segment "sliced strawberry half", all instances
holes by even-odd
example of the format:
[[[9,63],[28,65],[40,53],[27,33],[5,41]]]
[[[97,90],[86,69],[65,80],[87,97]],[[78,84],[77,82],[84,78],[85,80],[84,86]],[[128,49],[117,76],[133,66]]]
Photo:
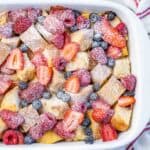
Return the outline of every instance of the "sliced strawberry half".
[[[104,40],[113,46],[117,47],[122,48],[126,46],[126,39],[114,28],[110,25],[109,21],[104,18],[103,18],[100,23],[99,27],[99,31],[102,33],[103,37]]]
[[[37,70],[37,76],[38,80],[42,85],[46,85],[51,81],[52,75],[52,68],[51,68],[47,66],[41,65],[42,66],[38,66],[36,72]]]
[[[80,89],[80,81],[78,77],[76,76],[72,76],[66,80],[65,85],[66,86],[64,86],[66,91],[73,93],[78,93]]]
[[[74,111],[70,109],[67,111],[66,112],[64,116],[64,127],[70,132],[71,132],[77,129],[77,128],[82,122],[84,118],[84,117],[83,113]]]
[[[16,48],[17,49],[13,49],[10,54],[10,55],[7,60],[7,67],[8,69],[19,70],[23,69],[24,65],[24,61],[23,54],[20,49]]]
[[[107,51],[107,56],[112,58],[115,59],[116,59],[122,56],[122,52],[120,48],[112,46],[109,46],[108,50]]]
[[[67,44],[66,44],[62,52],[62,57],[64,57],[67,61],[71,61],[76,55],[80,48],[78,44],[74,42],[72,42]]]
[[[101,127],[101,131],[100,129],[101,136],[103,141],[111,141],[117,139],[118,136],[116,131],[112,126],[111,124],[102,124]]]
[[[121,96],[118,101],[118,105],[122,107],[126,107],[131,105],[135,103],[136,101],[134,97],[130,96]]]

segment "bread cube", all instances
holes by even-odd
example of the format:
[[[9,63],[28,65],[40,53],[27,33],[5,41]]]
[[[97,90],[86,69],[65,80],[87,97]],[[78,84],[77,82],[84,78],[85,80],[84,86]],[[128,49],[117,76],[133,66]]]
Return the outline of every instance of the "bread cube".
[[[4,25],[7,21],[8,17],[8,12],[6,11],[2,11],[0,14],[0,25]]]
[[[2,99],[0,110],[7,109],[12,111],[16,111],[15,112],[19,110],[19,106],[20,100],[18,96],[18,87],[14,87],[14,88],[8,91],[3,98],[3,101]]]
[[[110,24],[114,27],[115,27],[122,22],[121,21],[118,17],[114,17],[116,18],[111,21],[110,20]]]
[[[86,136],[84,133],[83,127],[79,126],[76,131],[75,134],[75,138],[74,136],[73,141],[81,141],[85,140]]]
[[[3,132],[7,129],[7,126],[4,121],[0,118],[0,138],[1,140],[1,136]]]
[[[6,44],[12,48],[16,48],[19,44],[20,42],[20,38],[16,36],[17,37],[6,38],[2,38],[1,42]]]
[[[130,67],[130,62],[128,57],[125,58],[117,59],[115,65],[113,72],[113,75],[117,77],[118,78],[119,78],[129,75],[130,73],[131,68]]]
[[[132,110],[131,108],[121,107],[118,105],[116,105],[114,111],[115,109],[115,112],[112,118],[111,122],[115,129],[117,129],[119,131],[126,131],[130,126],[131,118],[132,114]]]
[[[69,107],[67,103],[62,101],[63,100],[58,99],[57,97],[53,95],[52,98],[48,99],[50,100],[42,99],[41,98],[42,106],[43,106],[41,110],[42,113],[47,112],[49,112],[53,114],[56,118],[57,119],[63,119],[64,117],[64,113],[68,108],[69,110]]]
[[[20,70],[17,71],[17,76],[19,80],[24,81],[25,81],[25,82],[33,79],[35,75],[35,67],[31,62],[28,57],[26,53],[24,53],[24,69]]]
[[[96,83],[100,83],[101,86],[111,74],[112,72],[111,68],[110,68],[105,65],[101,65],[100,63],[98,64],[93,68],[91,72],[92,80],[92,81]]]
[[[72,71],[80,69],[88,69],[89,67],[89,58],[87,53],[85,52],[78,52],[74,60],[68,63],[66,67],[66,71]]]
[[[92,129],[94,139],[100,139],[101,138],[100,131],[100,126],[98,122],[97,124],[97,122],[93,120],[92,115],[92,111],[94,110],[89,110],[88,109],[87,114],[91,122],[90,128]]]
[[[20,39],[34,52],[41,50],[42,50],[46,47],[47,43],[38,32],[33,24],[32,26],[27,29],[29,30],[27,30],[20,35]]]
[[[24,122],[21,126],[22,133],[23,132],[28,132],[30,128],[36,124],[39,119],[39,115],[37,111],[38,110],[35,110],[32,106],[32,105],[27,106],[29,107],[25,107],[19,110],[19,114],[20,114],[24,117],[25,121]]]
[[[10,48],[9,46],[1,42],[0,43],[0,65],[3,63],[9,54],[11,49]]]
[[[108,104],[113,105],[118,99],[125,91],[125,89],[119,80],[117,80],[117,78],[113,76],[103,85],[103,87],[98,91],[98,95],[104,99]]]
[[[52,144],[60,141],[63,140],[61,137],[54,132],[52,131],[47,131],[41,138],[36,141],[39,143],[48,144]]]
[[[129,52],[128,53],[128,49],[129,48],[126,47],[122,48],[122,57],[128,56]]]
[[[83,30],[79,30],[71,34],[71,41],[74,42],[78,43],[80,45],[80,49],[81,51],[85,51],[89,49],[90,48],[91,48],[93,36],[93,30],[91,29],[81,29]]]

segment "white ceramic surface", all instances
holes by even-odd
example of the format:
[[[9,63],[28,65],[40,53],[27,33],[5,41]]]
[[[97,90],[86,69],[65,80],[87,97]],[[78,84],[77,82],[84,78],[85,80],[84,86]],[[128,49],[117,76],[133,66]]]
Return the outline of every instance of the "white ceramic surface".
[[[51,145],[37,144],[30,145],[28,146],[24,145],[10,146],[6,146],[0,143],[0,150],[14,149],[16,150],[20,149],[25,150],[35,149],[38,150],[42,149],[61,150],[96,150],[111,149],[115,149],[122,146],[127,144],[133,140],[142,130],[144,128],[150,117],[150,102],[149,98],[150,94],[150,69],[149,65],[150,57],[150,42],[142,25],[140,21],[134,14],[133,12],[126,8],[118,4],[101,0],[21,0],[0,0],[0,10],[11,9],[15,9],[21,7],[25,7],[30,6],[46,8],[52,5],[62,5],[70,7],[81,10],[99,11],[112,10],[116,12],[119,17],[126,23],[129,31],[129,37],[130,57],[132,65],[132,71],[137,77],[138,83],[137,81],[136,96],[137,101],[135,106],[132,118],[132,122],[131,126],[129,130],[121,134],[118,139],[111,142],[105,142],[97,141],[92,145],[88,145],[83,142],[64,142],[56,144]]]

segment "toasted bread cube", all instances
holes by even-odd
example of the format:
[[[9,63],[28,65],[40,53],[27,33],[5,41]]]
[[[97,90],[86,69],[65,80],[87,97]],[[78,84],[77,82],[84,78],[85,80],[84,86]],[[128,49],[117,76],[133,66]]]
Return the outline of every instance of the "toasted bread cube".
[[[110,20],[110,24],[114,27],[116,27],[120,22],[121,24],[121,20],[117,17],[114,17],[116,18],[111,21]]]
[[[32,105],[27,106],[29,107],[25,107],[19,110],[19,114],[20,114],[24,117],[25,121],[24,122],[21,126],[22,133],[23,132],[28,132],[30,128],[36,124],[39,119],[39,115],[37,111],[38,110],[35,110],[32,106]]]
[[[115,112],[112,118],[111,122],[115,129],[117,129],[119,131],[124,131],[128,129],[129,128],[132,114],[132,110],[131,108],[121,107],[118,105],[116,105],[114,111],[115,109]]]
[[[48,144],[52,144],[60,141],[63,140],[61,137],[54,132],[52,131],[47,131],[41,138],[36,141],[39,143]]]
[[[100,63],[98,64],[93,68],[91,72],[92,80],[92,81],[96,83],[100,83],[101,86],[111,74],[112,72],[111,68],[110,68],[105,65],[101,65]]]
[[[7,129],[7,126],[4,121],[0,118],[0,138],[1,140],[1,136],[3,132]]]
[[[4,25],[7,21],[8,17],[8,12],[6,11],[4,11],[0,13],[0,25]]]
[[[75,132],[75,138],[74,136],[73,141],[81,141],[85,140],[86,136],[84,132],[83,127],[79,126]]]
[[[50,42],[52,38],[53,35],[44,28],[44,26],[39,23],[38,22],[35,26],[39,33],[43,36],[46,41]]]
[[[91,122],[90,128],[92,129],[94,139],[100,139],[101,138],[100,131],[100,127],[99,123],[95,122],[92,117],[92,114],[93,110],[89,110],[88,109],[87,114]]]
[[[19,110],[19,106],[20,100],[18,96],[18,87],[14,87],[14,88],[8,91],[3,98],[1,105],[0,110],[7,109],[12,111],[16,111],[15,112]]]
[[[53,69],[53,75],[52,80],[49,86],[49,90],[53,92],[57,92],[59,88],[60,90],[62,88],[65,81],[65,79],[63,73],[60,72],[54,68]]]
[[[98,91],[98,95],[104,99],[108,104],[113,105],[118,99],[125,91],[125,89],[119,80],[117,80],[117,78],[113,76],[104,84],[104,86]]]
[[[128,56],[129,52],[128,53],[128,49],[129,48],[126,47],[122,48],[122,57]]]
[[[91,48],[93,36],[93,30],[91,29],[81,29],[83,30],[79,30],[71,34],[71,41],[74,42],[78,43],[80,45],[80,49],[81,51],[85,51],[89,49],[90,48]]]
[[[0,65],[3,63],[9,54],[11,49],[10,48],[9,46],[1,42],[0,43]]]
[[[41,99],[42,105],[43,106],[41,110],[41,112],[49,112],[53,114],[56,118],[57,119],[63,119],[64,117],[64,113],[68,108],[69,110],[69,107],[67,103],[62,101],[63,100],[58,99],[57,97],[53,95],[49,100],[43,99]]]
[[[123,58],[116,60],[115,66],[113,71],[113,75],[117,77],[118,78],[120,78],[126,76],[130,74],[130,62],[128,57],[124,58]]]
[[[12,48],[16,48],[19,44],[20,42],[20,38],[18,37],[13,37],[9,38],[2,38],[1,42],[6,44]]]
[[[47,43],[41,36],[36,29],[34,25],[32,25],[32,26],[27,29],[29,30],[27,30],[20,35],[20,39],[34,52],[41,50],[42,50],[46,47]]]
[[[87,53],[85,52],[78,52],[74,60],[68,63],[66,67],[66,71],[72,71],[80,69],[88,69],[89,67],[89,58]]]

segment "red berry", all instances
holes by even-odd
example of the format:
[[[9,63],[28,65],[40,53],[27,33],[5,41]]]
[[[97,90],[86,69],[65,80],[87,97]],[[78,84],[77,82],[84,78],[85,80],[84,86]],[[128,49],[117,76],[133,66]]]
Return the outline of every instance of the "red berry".
[[[123,85],[127,90],[132,91],[135,89],[136,85],[136,77],[133,75],[129,75],[124,77],[123,78],[122,76],[121,81]]]
[[[134,97],[130,96],[121,96],[118,101],[118,105],[122,107],[127,107],[133,105],[136,101],[136,99]]]
[[[110,46],[109,47],[107,51],[107,56],[112,58],[115,59],[116,59],[122,56],[122,54],[121,49],[116,47]]]
[[[64,32],[65,42],[64,41],[65,44],[63,45],[66,45],[71,42],[71,38],[69,33],[68,32]]]
[[[29,18],[25,17],[21,17],[17,18],[17,19],[14,24],[13,27],[13,29],[16,34],[20,34],[27,30],[32,24],[32,23]]]
[[[52,42],[58,49],[62,49],[64,45],[65,39],[64,34],[55,34],[53,37]]]
[[[55,68],[59,71],[60,71],[64,70],[67,64],[67,61],[62,57],[57,57],[53,59],[53,64]]]
[[[125,36],[129,33],[128,32],[126,25],[122,22],[120,23],[116,26],[116,28],[120,34],[121,33],[124,37]]]
[[[90,27],[90,23],[89,19],[86,19],[86,18],[82,16],[78,16],[76,22],[78,29],[89,28]]]
[[[104,51],[101,47],[96,47],[95,49],[94,47],[90,53],[90,57],[94,60],[98,62],[98,63],[105,64],[107,63],[107,58]]]
[[[71,109],[78,112],[85,113],[87,110],[87,105],[86,107],[85,103],[78,101],[74,101],[72,105],[71,104]]]
[[[23,115],[22,117],[20,114],[19,114],[15,112],[13,112],[9,110],[2,110],[0,113],[0,115],[2,119],[6,124],[9,128],[14,129],[18,128],[24,121]]]

